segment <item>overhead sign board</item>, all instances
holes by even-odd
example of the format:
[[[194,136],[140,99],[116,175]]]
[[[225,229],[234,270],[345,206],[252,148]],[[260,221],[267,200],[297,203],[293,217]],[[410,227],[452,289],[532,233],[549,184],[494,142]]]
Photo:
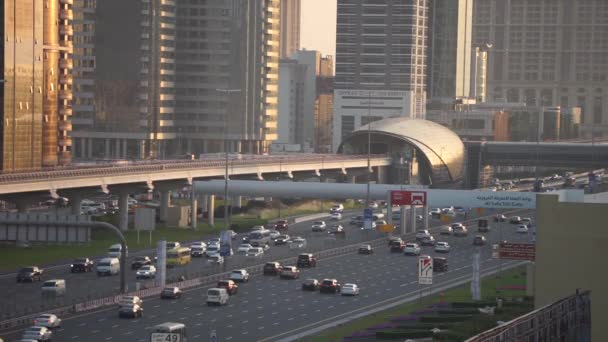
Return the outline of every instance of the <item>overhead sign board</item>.
[[[180,342],[182,341],[182,337],[180,333],[160,333],[156,332],[151,334],[150,338],[150,342]]]
[[[378,230],[381,232],[386,233],[390,233],[394,231],[395,229],[395,225],[393,224],[382,224],[384,225],[379,225]]]
[[[391,195],[391,205],[397,205],[401,206],[406,205],[418,205],[422,206],[426,205],[427,201],[427,191],[408,191],[399,190],[395,191],[391,191],[390,195]]]
[[[535,261],[535,244],[529,243],[514,243],[502,242],[504,243],[494,244],[493,246],[492,257],[494,258],[516,260],[524,260]]]
[[[419,274],[419,284],[424,285],[431,285],[433,276],[433,261],[432,257],[428,256],[420,256],[418,262]]]
[[[363,213],[364,219],[364,228],[367,229],[372,229],[373,216],[373,209],[369,208],[365,208]]]

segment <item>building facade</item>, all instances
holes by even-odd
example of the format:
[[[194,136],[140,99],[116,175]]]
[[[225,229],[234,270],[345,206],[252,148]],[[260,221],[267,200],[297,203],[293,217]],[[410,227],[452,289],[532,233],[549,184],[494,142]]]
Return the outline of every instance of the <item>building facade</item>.
[[[315,128],[314,149],[316,153],[330,153],[332,149],[333,106],[334,78],[334,62],[332,56],[326,56],[320,58],[319,73],[317,77],[316,84],[315,119]]]
[[[428,23],[428,7],[427,0],[374,1],[370,0],[338,0],[337,13],[337,31],[336,64],[332,147],[335,152],[343,136],[362,125],[360,117],[371,117],[375,120],[392,116],[403,116],[417,118],[424,118],[426,99],[426,79]],[[378,102],[378,106],[374,103],[369,106],[359,102]],[[388,109],[382,104],[392,102]]]
[[[278,138],[276,143],[281,144],[288,144],[293,145],[298,144],[301,151],[304,140],[303,130],[305,89],[306,85],[306,75],[308,66],[300,63],[294,59],[283,59],[280,61],[279,82],[279,105],[278,128]]]
[[[0,47],[0,65],[2,69],[0,77],[0,107],[2,107],[2,129],[0,169],[7,171],[33,169],[69,164],[71,159],[71,141],[69,137],[72,93],[71,61],[72,43],[72,2],[68,0],[49,1],[45,3],[33,0],[7,0],[2,3],[0,15],[3,43]]]
[[[301,0],[281,0],[281,5],[280,44],[280,58],[291,58],[293,54],[300,49],[300,38],[301,16]]]
[[[488,95],[491,100],[505,100],[509,102],[524,102],[530,105],[545,106],[580,107],[582,111],[584,133],[588,138],[593,133],[596,137],[608,135],[608,2],[601,0],[559,0],[551,1],[529,0],[476,0],[474,8],[474,46],[482,46],[488,43],[493,45],[489,54],[488,77]]]
[[[77,155],[83,159],[173,158],[188,155],[228,150],[256,153],[265,151],[270,141],[276,139],[278,104],[278,77],[280,4],[278,0],[181,2],[171,0],[135,1],[106,0],[100,1],[77,0],[82,5],[77,11],[78,24],[83,26],[76,43],[76,79],[77,90],[73,136],[77,143]]]
[[[441,0],[439,1],[431,1],[429,12],[429,32],[428,65],[429,74],[428,79],[428,87],[429,99],[447,99],[466,98],[470,96],[472,22],[473,18],[473,0]]]

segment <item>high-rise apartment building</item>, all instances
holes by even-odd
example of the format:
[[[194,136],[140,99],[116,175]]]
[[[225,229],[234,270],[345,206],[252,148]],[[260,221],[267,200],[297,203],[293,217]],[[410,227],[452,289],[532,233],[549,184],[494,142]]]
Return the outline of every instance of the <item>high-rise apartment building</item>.
[[[4,0],[0,8],[0,26],[3,42],[0,46],[0,80],[0,104],[2,116],[0,170],[11,170],[36,169],[45,166],[49,167],[68,164],[71,158],[71,141],[69,137],[72,93],[71,88],[72,82],[71,73],[72,63],[70,55],[72,51],[72,0],[60,0],[43,2],[34,0]]]
[[[428,78],[428,93],[431,100],[453,100],[457,98],[468,98],[470,94],[472,24],[473,18],[473,0],[438,0],[430,2],[429,17]]]
[[[484,46],[487,42],[493,45],[489,52],[488,61],[488,97],[492,100],[505,100],[511,102],[524,102],[530,105],[572,107],[581,107],[583,120],[582,127],[587,136],[608,135],[608,2],[604,0],[555,0],[551,1],[531,0],[476,0],[474,8],[474,46]]]
[[[301,0],[281,0],[281,13],[280,36],[280,58],[291,58],[293,53],[300,49]]]
[[[367,122],[389,117],[400,116],[423,118],[425,113],[428,33],[428,0],[338,0],[337,17],[336,73],[335,80],[332,148],[336,150],[343,137]]]
[[[277,115],[280,4],[278,0],[234,1],[210,0],[203,2],[178,2],[171,0],[140,0],[136,1],[106,0],[95,3],[83,0],[84,6],[76,13],[83,25],[83,37],[93,36],[93,47],[88,46],[86,37],[77,41],[77,66],[78,76],[75,81],[78,86],[76,116],[73,135],[78,143],[78,157],[85,158],[167,158],[190,153],[194,154],[223,151],[225,139],[230,150],[257,153],[265,151],[270,141],[276,139]],[[95,25],[85,25],[90,12],[94,12]],[[94,101],[88,101],[94,93]]]
[[[327,153],[331,152],[332,138],[333,114],[334,68],[333,56],[326,56],[320,58],[319,65],[319,70],[317,78],[316,87],[315,116],[315,127],[314,150],[318,153]]]

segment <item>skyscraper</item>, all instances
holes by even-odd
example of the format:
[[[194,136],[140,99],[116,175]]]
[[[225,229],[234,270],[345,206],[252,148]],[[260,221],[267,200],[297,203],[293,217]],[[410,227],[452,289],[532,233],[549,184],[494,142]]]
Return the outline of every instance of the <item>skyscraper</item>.
[[[301,4],[301,0],[281,0],[281,14],[280,37],[280,58],[290,58],[294,52],[300,49]]]
[[[71,57],[72,13],[71,0],[60,0],[44,2],[33,0],[4,0],[0,8],[0,28],[4,42],[0,46],[0,67],[2,68],[0,88],[0,105],[2,109],[2,129],[0,169],[9,170],[35,169],[45,166],[55,166],[69,163],[71,158],[71,141],[67,134],[71,127],[69,119],[72,99],[70,70],[72,66]]]
[[[488,96],[490,100],[505,100],[511,102],[524,102],[530,105],[547,106],[578,107],[582,108],[583,130],[589,138],[594,131],[595,136],[608,135],[608,2],[604,0],[557,0],[551,1],[529,0],[476,0],[474,8],[474,46],[483,46],[487,43],[493,44],[488,57]]]
[[[429,66],[428,87],[429,96],[431,100],[465,98],[469,97],[470,93],[472,23],[473,19],[473,0],[436,0],[431,2],[430,10],[428,62]]]
[[[338,0],[337,19],[336,69],[334,99],[333,144],[334,151],[343,137],[367,122],[395,116],[424,118],[426,98],[426,79],[428,23],[428,9],[427,0]]]

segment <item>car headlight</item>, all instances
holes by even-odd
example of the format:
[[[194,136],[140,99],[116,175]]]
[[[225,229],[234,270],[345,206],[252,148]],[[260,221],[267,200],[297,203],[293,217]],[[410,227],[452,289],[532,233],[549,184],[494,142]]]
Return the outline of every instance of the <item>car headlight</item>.
[[[74,267],[73,263],[72,265],[71,263],[70,267]]]

